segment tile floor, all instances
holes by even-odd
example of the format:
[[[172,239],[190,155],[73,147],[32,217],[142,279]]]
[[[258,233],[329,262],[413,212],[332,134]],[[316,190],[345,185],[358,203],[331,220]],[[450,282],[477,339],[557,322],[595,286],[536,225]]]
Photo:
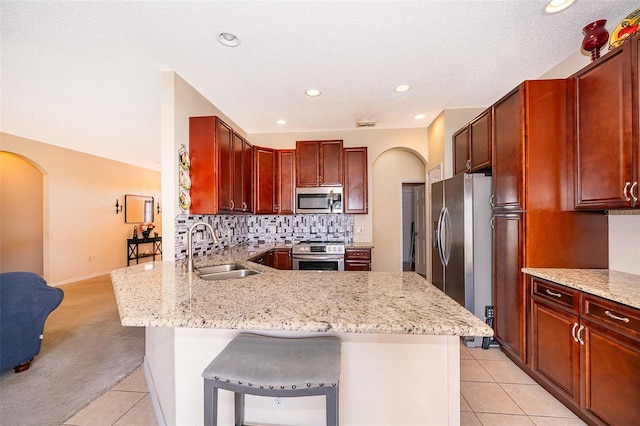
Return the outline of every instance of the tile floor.
[[[479,348],[467,348],[461,344],[460,354],[461,372],[461,426],[527,425],[550,426],[554,425],[576,426],[585,424],[522,371],[497,348],[486,350]],[[142,367],[64,423],[67,426],[156,426],[155,418]]]

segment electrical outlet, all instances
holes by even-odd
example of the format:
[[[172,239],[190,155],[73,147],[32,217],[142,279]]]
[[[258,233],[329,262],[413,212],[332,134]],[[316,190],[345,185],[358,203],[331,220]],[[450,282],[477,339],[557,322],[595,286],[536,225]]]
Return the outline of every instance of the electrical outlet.
[[[284,398],[280,397],[274,397],[272,401],[272,404],[273,408],[279,409],[283,409],[286,408],[286,403]]]

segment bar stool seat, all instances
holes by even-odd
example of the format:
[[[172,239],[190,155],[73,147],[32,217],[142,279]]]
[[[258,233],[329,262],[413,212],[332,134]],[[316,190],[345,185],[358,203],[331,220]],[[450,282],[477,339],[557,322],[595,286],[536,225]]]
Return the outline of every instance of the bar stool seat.
[[[244,394],[272,397],[298,397],[318,395],[326,395],[326,422],[328,426],[338,426],[338,396],[341,348],[338,337],[328,336],[301,338],[285,338],[243,333],[236,336],[205,369],[202,375],[204,379],[204,425],[217,425],[217,393],[219,388],[234,392],[235,417],[235,426],[241,426],[244,421]]]

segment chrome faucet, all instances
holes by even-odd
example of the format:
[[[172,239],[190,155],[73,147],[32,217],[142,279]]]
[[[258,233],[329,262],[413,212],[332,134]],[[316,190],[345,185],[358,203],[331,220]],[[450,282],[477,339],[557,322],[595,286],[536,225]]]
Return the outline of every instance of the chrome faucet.
[[[187,268],[188,272],[193,272],[194,268],[193,254],[193,250],[192,246],[193,240],[192,235],[194,228],[200,225],[205,225],[203,226],[208,227],[211,233],[214,243],[218,244],[219,242],[212,227],[209,223],[200,221],[194,224],[189,228],[188,235],[188,255]]]

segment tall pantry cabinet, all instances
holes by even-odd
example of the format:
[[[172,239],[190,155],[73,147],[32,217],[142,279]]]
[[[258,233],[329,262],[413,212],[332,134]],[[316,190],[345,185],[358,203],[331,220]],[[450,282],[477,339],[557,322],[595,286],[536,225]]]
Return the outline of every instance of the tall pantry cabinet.
[[[606,268],[608,264],[607,217],[601,213],[573,212],[573,190],[571,148],[566,139],[567,117],[567,84],[565,80],[535,80],[522,83],[492,106],[493,226],[494,324],[495,337],[509,357],[522,365],[526,364],[527,350],[528,282],[521,269],[525,267]]]

